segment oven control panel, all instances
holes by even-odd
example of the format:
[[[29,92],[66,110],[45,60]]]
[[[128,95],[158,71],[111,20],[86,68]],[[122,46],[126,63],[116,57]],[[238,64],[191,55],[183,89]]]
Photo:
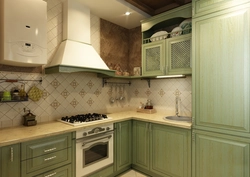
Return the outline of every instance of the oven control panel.
[[[108,125],[95,127],[93,128],[94,127],[90,128],[86,128],[82,130],[78,130],[76,133],[76,139],[93,135],[103,133],[114,130],[113,125],[114,124],[110,124]]]

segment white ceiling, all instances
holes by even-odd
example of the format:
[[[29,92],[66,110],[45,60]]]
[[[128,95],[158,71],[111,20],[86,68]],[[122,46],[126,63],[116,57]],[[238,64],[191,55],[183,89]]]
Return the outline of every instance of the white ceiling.
[[[90,9],[91,13],[101,18],[128,29],[131,29],[140,26],[140,21],[142,20],[150,17],[149,15],[143,12],[137,8],[128,3],[123,0],[80,0],[84,5]],[[128,16],[127,17],[124,13],[128,11],[132,13]]]

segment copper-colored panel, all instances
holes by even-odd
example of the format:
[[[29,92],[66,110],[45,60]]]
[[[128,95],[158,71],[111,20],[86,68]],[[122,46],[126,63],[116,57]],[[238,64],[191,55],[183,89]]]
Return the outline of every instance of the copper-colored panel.
[[[180,6],[191,2],[191,0],[153,0],[155,1],[149,0],[124,0],[127,2],[133,5],[146,13],[147,13],[153,16],[164,12],[171,9],[176,8]]]

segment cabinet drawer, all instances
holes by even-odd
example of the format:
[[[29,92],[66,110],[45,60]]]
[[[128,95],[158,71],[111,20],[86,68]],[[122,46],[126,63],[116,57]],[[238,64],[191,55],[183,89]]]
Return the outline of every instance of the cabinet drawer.
[[[45,155],[22,161],[22,169],[24,170],[24,174],[26,174],[39,170],[43,169],[43,171],[51,170],[49,168],[56,168],[60,166],[65,165],[71,163],[71,148],[67,148],[69,149],[66,149],[52,153]],[[47,170],[44,168],[48,168],[48,169]]]
[[[71,165],[66,165],[68,166],[64,166],[60,168],[57,168],[57,169],[41,174],[33,177],[69,177],[73,176],[71,174],[72,168],[71,170]]]
[[[249,0],[192,0],[193,12],[193,18],[208,14],[222,10],[245,3],[249,2],[247,1]]]
[[[43,155],[49,154],[60,150],[65,149],[68,147],[71,147],[71,141],[72,137],[71,133],[69,133],[67,134],[60,135],[56,136],[48,137],[36,140],[23,143],[21,145],[22,150],[21,157],[22,160],[28,159],[36,157]]]

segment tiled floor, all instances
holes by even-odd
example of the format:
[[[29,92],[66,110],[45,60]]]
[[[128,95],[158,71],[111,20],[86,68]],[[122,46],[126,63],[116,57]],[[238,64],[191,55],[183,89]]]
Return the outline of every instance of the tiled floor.
[[[120,176],[118,177],[148,177],[140,173],[133,170],[131,170],[127,172],[128,173],[123,174]]]

